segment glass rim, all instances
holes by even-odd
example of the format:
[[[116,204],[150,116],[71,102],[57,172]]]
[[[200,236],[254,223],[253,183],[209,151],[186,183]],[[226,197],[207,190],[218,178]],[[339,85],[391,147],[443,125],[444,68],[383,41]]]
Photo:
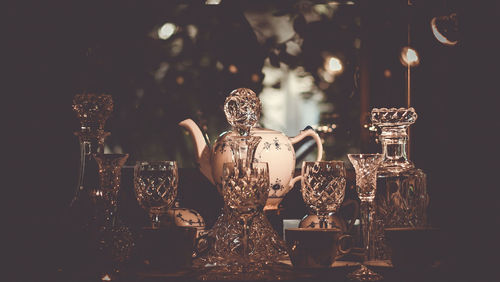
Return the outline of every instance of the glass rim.
[[[135,162],[137,163],[135,164],[158,164],[173,163],[177,163],[177,161],[169,160],[164,160],[152,161],[148,161],[140,160]]]
[[[323,160],[319,161],[303,161],[303,165],[307,164],[324,163],[340,163],[344,164],[345,162],[341,160],[329,160],[331,161],[326,160]]]
[[[146,166],[159,166],[161,165],[170,166],[168,167],[173,166],[177,167],[177,161],[161,160],[157,161],[136,161],[134,167],[136,168],[140,168]]]
[[[250,164],[255,165],[255,164],[259,165],[265,165],[269,166],[269,163],[267,162],[253,162]],[[225,162],[224,161],[223,166],[230,165],[236,165],[236,163],[234,162]]]
[[[353,153],[351,154],[347,154],[347,156],[351,155],[356,156],[362,156],[360,155],[367,156],[371,156],[384,155],[381,153]]]

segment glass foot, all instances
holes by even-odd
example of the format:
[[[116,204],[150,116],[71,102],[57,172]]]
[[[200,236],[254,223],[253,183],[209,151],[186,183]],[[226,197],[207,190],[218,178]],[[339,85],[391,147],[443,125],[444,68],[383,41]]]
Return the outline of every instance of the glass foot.
[[[207,281],[221,281],[225,280],[236,281],[258,281],[262,280],[266,281],[285,280],[296,280],[296,273],[291,266],[276,262],[277,263],[251,263],[251,262],[244,265],[233,264],[229,265],[220,265],[205,267],[195,267],[194,269],[196,274],[197,280]]]
[[[347,276],[350,280],[359,281],[379,281],[383,279],[383,277],[379,274],[369,269],[369,268],[362,264],[358,269],[348,274]]]

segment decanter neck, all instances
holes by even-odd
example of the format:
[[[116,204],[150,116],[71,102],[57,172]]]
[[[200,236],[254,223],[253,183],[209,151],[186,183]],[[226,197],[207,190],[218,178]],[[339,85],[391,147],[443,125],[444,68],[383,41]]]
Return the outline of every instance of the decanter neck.
[[[74,133],[79,139],[81,148],[84,152],[86,156],[91,157],[95,153],[104,153],[104,142],[105,138],[109,136],[111,132],[106,132],[103,130],[82,130]]]
[[[396,126],[392,127],[382,127],[382,132],[380,136],[380,140],[382,145],[382,154],[384,155],[384,159],[381,167],[387,169],[397,171],[403,170],[414,167],[412,162],[408,159],[407,154],[407,145],[408,141],[407,126]]]
[[[239,167],[248,167],[253,162],[255,151],[261,139],[261,136],[246,135],[248,136],[233,136],[226,138],[229,144],[233,154],[233,160],[237,165]]]

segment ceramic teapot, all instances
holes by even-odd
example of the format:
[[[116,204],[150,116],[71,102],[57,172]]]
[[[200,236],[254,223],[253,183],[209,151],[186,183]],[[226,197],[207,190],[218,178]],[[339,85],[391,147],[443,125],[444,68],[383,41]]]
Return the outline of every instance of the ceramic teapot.
[[[201,215],[195,210],[186,208],[180,208],[179,202],[175,201],[174,207],[166,210],[162,210],[162,215],[165,219],[164,222],[166,222],[166,226],[169,226],[169,224],[173,224],[180,227],[192,227],[197,229],[196,237],[200,237],[206,233],[206,226],[205,221]]]
[[[322,159],[323,149],[320,137],[314,130],[310,129],[302,131],[299,135],[290,138],[278,131],[262,128],[255,127],[251,129],[250,134],[258,136],[262,138],[254,153],[255,161],[268,163],[270,175],[270,190],[268,199],[264,210],[270,210],[277,209],[279,204],[286,194],[292,188],[296,181],[300,180],[301,176],[293,177],[296,161],[293,145],[308,136],[312,137],[316,143],[318,152],[317,159],[318,161]],[[222,133],[217,139],[215,143],[210,146],[206,142],[202,132],[193,120],[187,119],[179,123],[180,126],[188,130],[192,138],[195,145],[195,151],[200,170],[205,177],[221,192],[222,172],[223,163],[232,161],[232,153],[229,145],[224,139],[229,136],[236,136],[237,133],[230,131]]]

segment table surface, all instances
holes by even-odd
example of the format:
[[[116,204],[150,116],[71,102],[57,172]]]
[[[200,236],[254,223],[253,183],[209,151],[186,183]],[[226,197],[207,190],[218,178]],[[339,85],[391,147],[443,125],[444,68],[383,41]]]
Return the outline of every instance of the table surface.
[[[256,276],[251,273],[243,273],[236,275],[223,277],[219,274],[215,276],[209,272],[213,269],[210,266],[203,269],[191,268],[180,269],[168,271],[160,270],[151,270],[128,268],[124,268],[118,273],[114,273],[111,280],[106,280],[105,274],[100,274],[100,277],[92,277],[87,274],[90,272],[72,273],[59,269],[51,281],[142,281],[146,282],[167,281],[194,281],[198,280],[207,281],[218,281],[222,280],[227,281],[351,281],[345,276],[359,267],[360,263],[352,261],[336,261],[330,268],[314,269],[298,269],[294,268],[289,260],[285,260],[263,269],[262,270],[263,276]],[[452,279],[452,275],[442,267],[434,267],[425,271],[413,272],[403,272],[399,271],[386,261],[380,262],[372,262],[365,264],[385,278],[381,281],[448,281]]]

